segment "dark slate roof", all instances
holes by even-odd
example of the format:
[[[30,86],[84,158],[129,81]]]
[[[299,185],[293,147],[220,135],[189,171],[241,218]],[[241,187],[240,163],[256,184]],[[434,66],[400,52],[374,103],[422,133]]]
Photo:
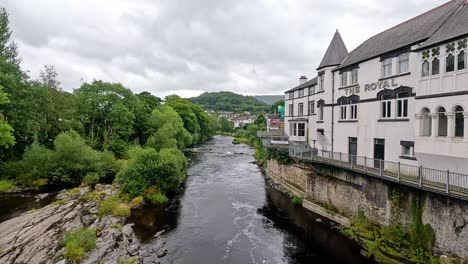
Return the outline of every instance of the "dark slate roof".
[[[288,93],[305,88],[313,86],[317,84],[317,80],[318,78],[316,77],[302,84],[287,91],[284,93]]]
[[[449,18],[452,13],[460,7],[465,0],[452,0],[440,6],[391,28],[372,37],[353,50],[337,69],[343,68],[381,55],[426,40],[437,31],[442,24]]]
[[[330,44],[318,68],[316,69],[318,70],[325,67],[332,66],[337,66],[341,64],[348,54],[347,48],[346,47],[338,30],[337,30],[334,35]]]
[[[457,9],[449,19],[426,41],[422,44],[421,49],[426,48],[430,46],[438,44],[445,41],[466,35],[468,35],[468,5],[463,5]]]

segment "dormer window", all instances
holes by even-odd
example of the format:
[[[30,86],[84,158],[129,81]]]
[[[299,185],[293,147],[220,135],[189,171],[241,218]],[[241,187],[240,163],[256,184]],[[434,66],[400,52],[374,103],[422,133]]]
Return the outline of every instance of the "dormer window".
[[[387,77],[392,75],[392,58],[388,58],[382,61],[382,77]]]

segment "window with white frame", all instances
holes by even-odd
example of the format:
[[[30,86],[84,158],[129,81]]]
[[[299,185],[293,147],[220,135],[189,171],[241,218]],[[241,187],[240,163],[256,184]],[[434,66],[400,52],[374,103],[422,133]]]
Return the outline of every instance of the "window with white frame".
[[[453,72],[455,69],[455,58],[453,54],[448,54],[446,58],[446,70],[447,74],[449,72]]]
[[[343,120],[347,119],[347,106],[348,105],[342,104],[340,106],[340,119]]]
[[[352,120],[356,120],[357,118],[358,105],[357,104],[353,104],[353,102],[350,106],[350,119]]]
[[[324,112],[323,103],[319,103],[321,104],[318,104],[318,108],[319,112],[318,115],[318,119],[319,121],[323,121],[324,116]]]
[[[382,77],[387,77],[392,75],[392,58],[387,58],[382,61]]]
[[[310,95],[315,94],[315,85],[309,88],[309,93]]]
[[[324,74],[321,74],[319,77],[319,91],[323,91],[324,89]]]
[[[310,115],[315,114],[315,101],[310,101],[309,104],[309,113]]]
[[[432,75],[436,75],[440,73],[440,60],[438,58],[434,58],[431,63],[432,65]]]
[[[454,126],[455,137],[464,137],[464,111],[463,107],[459,106],[456,106],[454,109],[455,121],[455,128]]]
[[[351,71],[351,84],[357,84],[358,82],[358,69],[356,68],[352,70]]]
[[[298,115],[301,116],[303,115],[303,107],[304,109],[303,103],[299,103],[298,106]]]
[[[294,114],[294,105],[293,104],[289,104],[289,116],[293,116]]]
[[[426,77],[429,76],[429,67],[430,65],[428,61],[426,60],[425,59],[422,63],[421,68],[421,75],[422,77]]]
[[[405,91],[405,93],[401,93],[397,94],[396,107],[396,117],[399,118],[404,118],[408,117],[408,98],[404,98],[409,96],[408,95]]]
[[[413,158],[415,156],[414,153],[414,142],[409,142],[403,141],[405,142],[401,142],[401,156],[404,157],[408,157]]]
[[[407,53],[403,53],[398,56],[398,73],[404,73],[409,72],[409,52],[405,52]]]
[[[457,68],[458,70],[462,70],[467,69],[467,53],[465,51],[461,51],[457,56]]]
[[[341,75],[341,85],[342,87],[347,86],[347,78],[348,72],[342,72]]]
[[[305,136],[305,123],[298,123],[298,127],[297,136],[301,136],[301,137]]]
[[[303,97],[304,95],[304,89],[300,89],[299,92],[299,97]]]
[[[421,123],[422,121],[421,128],[421,136],[431,136],[432,126],[432,118],[430,115],[430,110],[427,108],[423,108],[421,112]]]
[[[297,123],[293,123],[293,136],[297,136]]]
[[[392,101],[387,98],[384,96],[382,96],[381,101],[381,118],[391,118],[392,116],[392,106],[391,108]]]

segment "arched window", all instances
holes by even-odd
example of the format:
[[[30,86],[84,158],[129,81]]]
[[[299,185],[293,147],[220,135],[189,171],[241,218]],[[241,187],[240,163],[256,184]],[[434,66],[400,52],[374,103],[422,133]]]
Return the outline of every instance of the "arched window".
[[[421,127],[422,131],[421,132],[421,136],[431,136],[432,123],[432,119],[430,115],[430,111],[428,108],[424,108],[421,112],[422,117],[421,121],[422,123]]]
[[[426,77],[429,76],[429,63],[426,59],[422,64],[422,77]]]
[[[464,113],[463,115],[464,110],[463,107],[459,106],[458,106],[454,108],[455,116],[455,137],[464,137]]]
[[[458,63],[456,64],[458,64],[458,68],[456,69],[461,70],[468,68],[467,67],[467,53],[466,55],[465,51],[461,51],[458,55],[458,60],[457,58]]]
[[[437,58],[435,58],[432,62],[432,75],[436,75],[440,73],[440,60]]]
[[[438,114],[438,132],[437,136],[447,136],[447,122],[448,122],[445,108],[440,106],[437,112]]]
[[[453,55],[451,54],[449,54],[446,58],[446,72],[451,72],[455,70],[455,59]]]

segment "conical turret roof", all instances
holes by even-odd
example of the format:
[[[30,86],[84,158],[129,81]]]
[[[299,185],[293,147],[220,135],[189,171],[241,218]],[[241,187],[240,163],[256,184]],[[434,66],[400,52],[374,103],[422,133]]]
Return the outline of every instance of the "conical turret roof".
[[[337,66],[341,64],[344,60],[347,57],[348,53],[347,49],[338,30],[337,30],[334,35],[332,40],[317,70],[319,70],[322,68],[330,66]]]

